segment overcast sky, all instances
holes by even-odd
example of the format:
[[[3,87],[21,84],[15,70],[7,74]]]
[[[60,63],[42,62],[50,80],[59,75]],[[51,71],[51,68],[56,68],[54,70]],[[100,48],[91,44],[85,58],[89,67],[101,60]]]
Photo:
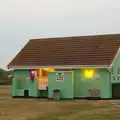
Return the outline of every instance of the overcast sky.
[[[120,0],[0,0],[0,67],[2,68],[6,68],[6,66],[21,49],[28,41],[29,39],[34,38],[48,37],[69,36],[78,36],[82,35],[101,34],[120,33]]]

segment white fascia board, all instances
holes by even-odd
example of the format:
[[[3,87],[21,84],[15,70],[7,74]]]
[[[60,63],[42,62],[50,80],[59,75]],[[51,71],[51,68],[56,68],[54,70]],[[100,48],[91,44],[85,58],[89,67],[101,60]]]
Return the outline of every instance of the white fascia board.
[[[9,69],[34,69],[45,68],[49,68],[62,69],[68,69],[81,68],[110,68],[110,66],[108,65],[60,65],[56,66],[9,66]]]
[[[119,48],[111,64],[110,63],[110,67],[111,69],[113,65],[120,51],[120,46]]]

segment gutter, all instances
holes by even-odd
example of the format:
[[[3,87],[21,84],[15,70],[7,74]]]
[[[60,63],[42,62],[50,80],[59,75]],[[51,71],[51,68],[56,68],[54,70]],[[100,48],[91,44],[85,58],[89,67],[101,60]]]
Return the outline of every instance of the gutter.
[[[109,84],[110,90],[109,88],[110,91],[108,92],[113,93],[112,92],[111,79],[111,73],[108,68],[105,68],[106,70],[109,74]],[[111,95],[110,97],[112,98],[112,94]]]
[[[111,66],[107,65],[54,65],[50,66],[8,66],[8,69],[34,69],[45,68],[49,68],[62,69],[73,69],[86,68],[108,68]]]

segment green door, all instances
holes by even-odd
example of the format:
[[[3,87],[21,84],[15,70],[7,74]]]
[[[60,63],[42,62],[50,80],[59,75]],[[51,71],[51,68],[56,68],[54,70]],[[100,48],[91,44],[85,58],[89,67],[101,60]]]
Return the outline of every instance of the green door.
[[[59,89],[60,91],[60,98],[63,98],[68,99],[68,98],[70,99],[74,98],[74,93],[73,89],[74,91],[73,86],[73,73],[71,72],[60,71],[56,71],[54,72],[50,72],[48,76],[48,96],[49,98],[53,98],[53,90],[55,89]]]

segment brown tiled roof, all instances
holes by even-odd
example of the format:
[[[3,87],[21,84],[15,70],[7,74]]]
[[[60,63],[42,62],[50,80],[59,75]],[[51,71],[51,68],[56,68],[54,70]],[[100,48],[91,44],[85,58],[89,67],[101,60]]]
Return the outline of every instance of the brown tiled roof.
[[[28,43],[20,52],[10,63],[8,66],[45,66],[64,65],[110,65],[116,54],[120,45],[120,34],[113,34],[111,35],[102,35],[90,36],[70,37],[54,38],[34,39],[30,40]]]

